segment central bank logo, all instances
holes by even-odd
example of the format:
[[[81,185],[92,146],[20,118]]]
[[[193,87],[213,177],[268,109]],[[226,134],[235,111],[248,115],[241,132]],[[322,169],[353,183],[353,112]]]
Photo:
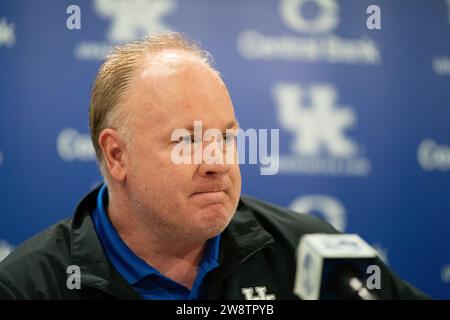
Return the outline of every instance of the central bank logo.
[[[422,169],[426,171],[432,171],[436,170],[441,171],[450,171],[450,145],[440,144],[434,140],[428,138],[421,141],[417,149],[417,156],[418,162]]]
[[[325,195],[305,195],[295,198],[289,206],[290,209],[299,213],[315,215],[321,217],[335,228],[341,232],[345,232],[346,228],[346,210],[343,204],[337,199],[333,197]]]
[[[83,134],[72,128],[65,128],[58,134],[56,145],[57,151],[61,159],[68,162],[77,161],[93,161],[96,159],[94,147],[93,147],[90,136],[89,134]]]
[[[441,271],[441,279],[443,283],[450,283],[450,264],[448,265],[444,265]]]
[[[302,285],[306,293],[307,294],[311,294],[316,290],[314,280],[313,282],[314,269],[316,269],[319,267],[315,265],[313,258],[309,252],[308,252],[304,258],[302,265],[303,270],[304,272],[304,276],[302,279]]]
[[[356,38],[341,37],[333,33],[339,32],[338,27],[342,17],[342,9],[336,0],[278,0],[278,10],[272,11],[279,16],[271,20],[274,24],[280,23],[287,30],[278,35],[267,35],[261,32],[257,28],[244,30],[239,34],[237,41],[237,47],[240,54],[245,58],[252,60],[282,60],[295,62],[297,61],[309,63],[318,62],[324,62],[334,64],[353,64],[376,65],[381,63],[381,56],[378,44],[367,35],[366,24],[356,25],[351,30],[361,30],[362,37]],[[345,10],[351,10],[351,3],[343,2],[346,6]],[[267,28],[267,21],[261,21],[261,28]],[[364,9],[360,15],[366,14]],[[275,24],[274,30],[279,27]]]
[[[290,209],[300,214],[309,214],[315,216],[324,220],[334,227],[337,231],[344,232],[347,230],[347,210],[342,201],[330,195],[318,194],[314,194],[312,195],[302,195],[293,199],[289,206]],[[373,243],[372,247],[376,250],[379,257],[384,263],[389,264],[388,252],[388,248],[379,243]],[[310,266],[313,262],[307,262]],[[314,268],[310,268],[312,271]]]
[[[292,135],[289,154],[280,154],[279,172],[290,174],[319,174],[345,176],[367,176],[370,172],[370,162],[361,155],[360,146],[349,136],[349,131],[355,128],[357,121],[356,115],[351,107],[339,105],[337,88],[328,84],[316,84],[306,87],[300,85],[296,83],[280,83],[275,85],[272,91],[276,106],[279,122],[282,128]]]
[[[94,11],[99,18],[105,18],[109,20],[109,25],[106,30],[105,36],[106,42],[90,42],[86,41],[78,44],[75,49],[75,57],[81,60],[101,60],[108,54],[110,47],[116,44],[127,42],[151,35],[157,32],[170,30],[172,28],[166,24],[165,19],[168,16],[176,9],[176,4],[175,0],[94,0],[93,5]]]
[[[335,0],[282,0],[279,5],[279,10],[284,22],[292,29],[298,32],[315,33],[321,33],[331,31],[336,28],[339,22],[339,7]],[[309,12],[313,11],[310,18],[305,17],[304,11],[305,7],[309,7]]]

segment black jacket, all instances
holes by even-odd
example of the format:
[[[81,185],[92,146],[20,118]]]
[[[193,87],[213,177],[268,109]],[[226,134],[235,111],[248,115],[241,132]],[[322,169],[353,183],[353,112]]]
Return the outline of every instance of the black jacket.
[[[64,220],[26,241],[0,263],[0,299],[141,299],[136,292],[114,268],[105,255],[95,230],[90,214],[96,206],[98,188],[91,192],[79,203],[73,218]],[[244,299],[243,289],[261,287],[266,288],[266,298],[287,299],[296,299],[293,290],[296,267],[296,247],[301,236],[308,233],[334,233],[338,232],[325,222],[308,215],[301,215],[280,207],[272,205],[250,197],[242,196],[235,215],[222,235],[219,258],[220,266],[206,276],[210,279],[207,299]],[[386,299],[414,299],[426,297],[407,283],[399,279],[383,266],[382,287],[378,295]],[[69,290],[67,286],[67,268],[70,264],[81,267],[81,288]],[[261,297],[254,290],[252,296]]]

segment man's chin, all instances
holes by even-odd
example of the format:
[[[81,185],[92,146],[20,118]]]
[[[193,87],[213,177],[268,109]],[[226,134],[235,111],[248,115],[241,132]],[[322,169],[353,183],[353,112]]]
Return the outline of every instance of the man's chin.
[[[199,223],[202,227],[200,228],[206,239],[212,238],[224,231],[228,225],[232,217],[233,216],[222,207],[220,208],[209,208],[208,212],[204,213],[200,222]]]

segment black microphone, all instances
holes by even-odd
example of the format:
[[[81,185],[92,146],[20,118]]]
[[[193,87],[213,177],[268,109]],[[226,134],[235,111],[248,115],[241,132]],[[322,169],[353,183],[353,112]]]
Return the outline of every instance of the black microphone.
[[[375,250],[357,235],[351,234],[309,234],[301,237],[297,252],[297,270],[294,288],[294,293],[301,298],[307,300],[329,300],[334,299],[357,300],[378,300],[377,296],[370,289],[380,289],[380,269],[377,263],[377,254]]]

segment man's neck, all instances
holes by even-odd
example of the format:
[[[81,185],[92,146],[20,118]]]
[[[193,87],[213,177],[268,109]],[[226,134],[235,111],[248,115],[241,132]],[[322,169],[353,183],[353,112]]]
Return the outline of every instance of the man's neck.
[[[136,215],[122,206],[110,198],[110,202],[107,210],[109,219],[121,238],[134,253],[162,274],[188,288],[191,289],[198,273],[198,267],[202,259],[206,245],[206,241],[194,243],[190,243],[183,239],[176,240],[169,232],[166,237],[160,233],[154,232],[152,228],[145,224],[137,220]]]

